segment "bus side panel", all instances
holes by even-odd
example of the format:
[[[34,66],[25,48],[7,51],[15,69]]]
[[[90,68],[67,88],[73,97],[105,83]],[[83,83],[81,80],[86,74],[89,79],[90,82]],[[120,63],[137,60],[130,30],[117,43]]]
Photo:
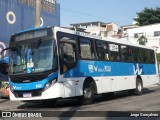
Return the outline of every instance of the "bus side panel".
[[[66,83],[65,87],[65,91],[68,91],[65,96],[67,97],[82,95],[83,85],[85,78],[90,77],[94,78],[95,81],[97,86],[97,92],[100,93],[107,92],[124,90],[137,88],[136,87],[136,79],[138,75],[142,76],[142,78],[144,86],[147,86],[152,84],[157,83],[156,73],[156,69],[154,64],[147,64],[131,63],[119,62],[103,61],[83,60],[79,60],[77,63],[76,67],[68,71],[64,74],[64,79],[72,80],[75,81],[80,80],[80,81],[79,85],[74,86],[74,82],[73,81],[72,88],[69,88],[73,90],[75,89],[76,92],[72,91],[72,95],[71,92],[69,89],[67,90],[67,85],[69,83]],[[154,76],[156,77],[151,77],[151,79],[147,79],[144,77],[143,76],[149,76],[147,77]],[[75,84],[77,84],[76,81]]]
[[[159,78],[158,75],[142,75],[141,78],[142,76],[143,83],[143,87],[145,87],[155,84],[159,82]]]
[[[112,83],[111,78],[109,77],[101,77],[103,78],[99,78],[102,82],[102,90],[103,94],[105,92],[111,92],[112,90],[112,85],[111,87]]]
[[[136,84],[134,83],[136,83],[135,76],[113,76],[115,77],[111,77],[110,79],[112,82],[112,89],[113,93],[114,91],[118,91],[132,89],[136,88]]]
[[[158,78],[159,80],[158,75],[156,68],[156,65],[154,64],[139,64],[139,68],[137,69],[137,73],[139,73],[142,79],[143,83],[143,87],[145,87],[158,83]]]
[[[105,77],[94,77],[93,80],[94,78],[97,88],[97,92],[98,94],[103,93],[103,85],[105,85],[106,89],[107,88],[110,86],[108,84],[104,84],[103,83],[103,79],[105,79]],[[108,85],[108,87],[106,86]]]

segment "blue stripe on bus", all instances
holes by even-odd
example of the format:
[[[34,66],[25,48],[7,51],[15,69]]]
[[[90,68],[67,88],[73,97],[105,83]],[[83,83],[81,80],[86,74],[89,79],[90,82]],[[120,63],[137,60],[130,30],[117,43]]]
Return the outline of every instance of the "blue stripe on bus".
[[[14,91],[25,91],[30,90],[43,89],[44,88],[46,83],[48,83],[48,82],[53,80],[58,77],[58,71],[55,72],[51,74],[46,78],[40,81],[28,83],[14,83],[10,81],[9,80],[10,84],[10,85]]]
[[[75,68],[70,70],[64,74],[65,79],[66,78],[73,77],[85,77],[90,76],[94,77],[107,76],[123,76],[140,75],[151,75],[156,74],[156,68],[155,64],[149,64],[133,63],[117,62],[113,62],[107,61],[109,62],[103,61],[93,61],[83,60],[79,60],[76,67]]]

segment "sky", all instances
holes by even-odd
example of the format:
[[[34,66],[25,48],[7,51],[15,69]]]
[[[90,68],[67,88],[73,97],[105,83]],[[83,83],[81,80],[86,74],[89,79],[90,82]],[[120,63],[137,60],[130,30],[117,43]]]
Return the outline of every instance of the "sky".
[[[145,7],[152,8],[160,7],[160,0],[57,0],[58,3],[60,3],[61,9],[61,26],[70,26],[70,24],[77,23],[89,22],[100,21],[106,23],[113,22],[117,24],[119,26],[129,25],[132,24],[133,20],[136,16],[137,11],[138,12],[141,12]]]

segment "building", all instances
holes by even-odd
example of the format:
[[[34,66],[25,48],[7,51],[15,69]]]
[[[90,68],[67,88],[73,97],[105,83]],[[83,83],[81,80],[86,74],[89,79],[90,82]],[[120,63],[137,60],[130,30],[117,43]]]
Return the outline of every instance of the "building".
[[[147,41],[146,46],[152,47],[158,49],[160,46],[160,23],[156,23],[156,24],[142,26],[138,26],[134,25],[130,26],[126,27],[128,26],[122,26],[123,32],[123,37],[130,41],[134,43],[139,44],[138,39],[142,36],[144,36],[145,37]]]
[[[122,37],[128,39],[128,29],[131,29],[139,27],[140,26],[136,25],[132,24],[134,25],[129,25],[121,26],[122,30],[121,28],[122,32],[122,34],[121,32]]]
[[[110,22],[112,23],[105,23],[98,21],[94,22],[79,23],[71,24],[72,27],[76,29],[79,28],[85,29],[84,30],[84,32],[90,33],[92,34],[99,35],[103,37],[118,37],[118,25],[114,23]]]
[[[21,30],[27,29],[29,28],[33,28],[35,23],[35,11],[36,1],[34,0],[0,0],[0,40],[0,51],[6,47],[8,47],[11,34],[12,34]],[[54,0],[43,0],[42,3],[41,22],[41,26],[60,26],[60,5]]]

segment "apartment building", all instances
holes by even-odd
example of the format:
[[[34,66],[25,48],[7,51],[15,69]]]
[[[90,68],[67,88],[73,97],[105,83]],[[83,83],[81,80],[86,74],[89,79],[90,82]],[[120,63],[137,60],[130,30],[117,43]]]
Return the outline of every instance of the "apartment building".
[[[117,36],[118,34],[118,25],[112,22],[110,23],[106,23],[98,21],[94,22],[79,23],[71,24],[72,27],[76,29],[82,28],[85,30],[83,31],[91,34],[99,35],[103,37],[119,37]]]
[[[160,23],[155,23],[157,24],[154,24],[142,26],[131,25],[127,26],[122,26],[123,32],[123,38],[125,38],[130,41],[134,43],[139,44],[138,39],[142,36],[144,36],[146,38],[147,42],[146,41],[146,46],[152,47],[158,50],[157,52],[160,52],[159,47],[160,49]]]

